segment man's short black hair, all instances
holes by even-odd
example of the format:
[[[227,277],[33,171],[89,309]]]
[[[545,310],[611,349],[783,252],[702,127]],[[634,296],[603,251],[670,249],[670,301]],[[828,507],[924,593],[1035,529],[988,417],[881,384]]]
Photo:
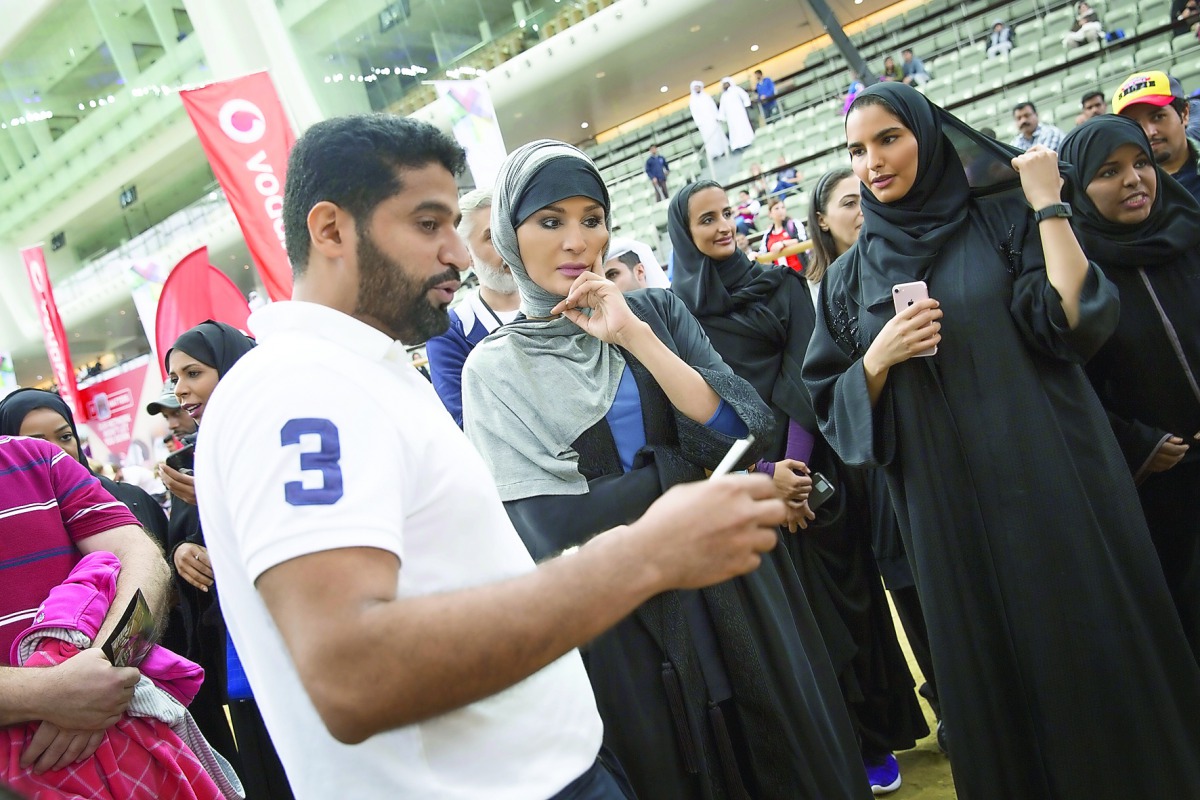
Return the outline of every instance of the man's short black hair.
[[[1035,114],[1038,113],[1035,104],[1030,101],[1023,101],[1014,106],[1012,110],[1013,114],[1027,107]]]
[[[1102,92],[1093,90],[1084,94],[1081,99],[1081,106],[1086,106],[1091,99],[1098,97],[1104,99],[1104,95]]]
[[[401,168],[418,168],[437,163],[456,176],[465,169],[465,151],[450,137],[428,123],[386,114],[371,114],[339,117],[315,123],[297,140],[289,156],[283,207],[286,250],[296,278],[304,274],[310,254],[310,237],[307,228],[307,215],[316,204],[323,201],[332,202],[349,213],[361,227],[379,204],[402,191]]]
[[[641,260],[635,251],[627,251],[616,258],[628,268],[631,273],[641,261]]]
[[[763,74],[762,70],[757,68],[754,72],[755,75],[762,76]]]
[[[902,55],[906,53],[911,54],[913,54],[914,51],[910,48],[906,48],[902,50]]]

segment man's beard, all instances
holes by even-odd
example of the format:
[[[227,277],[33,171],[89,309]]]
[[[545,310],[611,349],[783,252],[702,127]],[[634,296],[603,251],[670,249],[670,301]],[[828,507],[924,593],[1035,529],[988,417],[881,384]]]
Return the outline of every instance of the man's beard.
[[[480,259],[474,259],[474,272],[482,286],[500,294],[515,294],[518,290],[517,284],[513,275],[502,267],[498,269],[486,264]]]
[[[449,327],[448,306],[438,306],[428,299],[428,292],[438,284],[460,280],[458,269],[450,268],[445,272],[419,283],[412,278],[407,270],[400,262],[392,260],[379,250],[368,234],[359,239],[357,250],[359,281],[356,314],[374,319],[387,328],[393,337],[409,345],[422,343],[447,331]]]

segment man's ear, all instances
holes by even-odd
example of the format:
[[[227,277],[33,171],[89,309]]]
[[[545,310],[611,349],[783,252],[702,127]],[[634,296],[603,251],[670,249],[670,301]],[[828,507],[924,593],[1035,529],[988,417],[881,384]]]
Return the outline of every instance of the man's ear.
[[[347,247],[352,247],[353,220],[342,208],[329,201],[321,201],[313,206],[308,213],[306,220],[312,248],[328,260],[337,260],[344,256]]]

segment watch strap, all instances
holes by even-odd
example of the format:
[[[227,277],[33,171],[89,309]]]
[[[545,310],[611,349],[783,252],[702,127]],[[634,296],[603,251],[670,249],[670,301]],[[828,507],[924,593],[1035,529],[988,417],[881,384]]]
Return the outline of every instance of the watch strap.
[[[1035,223],[1039,223],[1045,219],[1056,218],[1070,219],[1073,215],[1070,205],[1066,203],[1054,203],[1034,212],[1034,219]]]

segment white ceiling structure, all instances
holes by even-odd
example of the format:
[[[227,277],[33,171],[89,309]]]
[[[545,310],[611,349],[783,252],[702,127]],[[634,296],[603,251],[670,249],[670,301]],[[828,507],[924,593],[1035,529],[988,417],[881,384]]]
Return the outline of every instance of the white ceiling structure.
[[[535,138],[550,137],[579,142],[686,95],[693,78],[712,84],[725,74],[735,75],[825,33],[804,0],[620,0],[556,36],[540,42],[487,75],[506,143],[510,148]],[[140,68],[153,61],[172,32],[190,31],[182,0],[0,0],[0,107],[0,118],[35,96],[41,100],[30,107],[53,109],[67,126],[78,105],[91,92],[121,91],[117,55],[107,42],[116,36],[128,70],[131,56]],[[479,40],[481,11],[495,34],[514,22],[512,0],[411,0],[411,18],[382,32],[377,15],[388,3],[351,0],[286,0],[278,5],[302,58],[335,60],[368,69],[372,63],[427,63],[436,68],[436,52],[459,54]],[[40,220],[37,236],[49,238],[48,224],[65,231],[76,262],[111,247],[204,194],[214,178],[194,138],[128,172],[96,202],[65,219]],[[127,301],[74,325],[68,336],[81,347],[72,354],[78,364],[95,352],[126,352],[140,337],[132,304]],[[20,378],[27,381],[48,369],[38,342],[2,343],[14,349]],[[213,263],[234,267],[230,273],[249,288],[249,275],[239,267],[249,260],[242,242],[225,242],[214,250]],[[0,194],[4,192],[5,162],[27,145],[37,126],[28,131],[0,130]],[[843,25],[892,4],[890,0],[830,0]],[[530,21],[547,19],[571,3],[539,0],[530,11]],[[138,186],[139,203],[123,213],[115,200],[122,184]],[[8,280],[1,291],[28,293],[28,285]],[[119,33],[97,23],[110,16]],[[53,147],[43,131],[40,144]]]

